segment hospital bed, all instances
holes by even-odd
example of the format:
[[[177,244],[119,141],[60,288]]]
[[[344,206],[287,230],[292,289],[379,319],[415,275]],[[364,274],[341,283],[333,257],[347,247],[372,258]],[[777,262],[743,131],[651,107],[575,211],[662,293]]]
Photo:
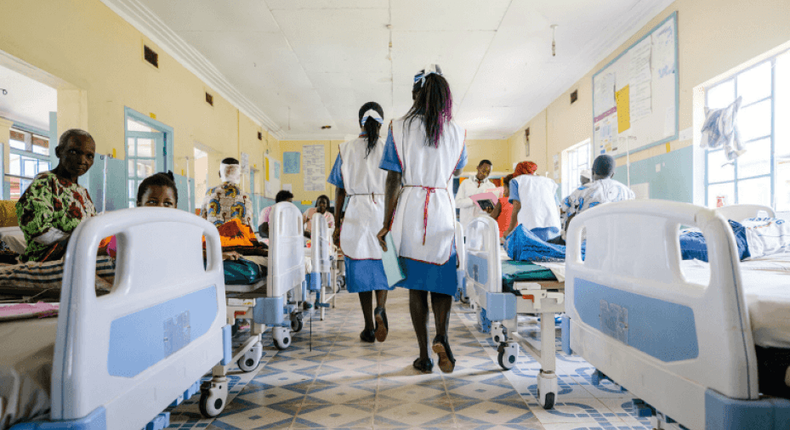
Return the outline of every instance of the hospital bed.
[[[471,301],[477,309],[479,321],[484,332],[489,323],[492,338],[498,345],[498,362],[503,369],[510,370],[518,360],[519,346],[530,352],[542,366],[537,378],[539,404],[547,410],[553,407],[558,390],[555,356],[555,314],[564,312],[564,285],[547,269],[525,262],[502,261],[500,252],[498,223],[490,217],[482,216],[476,218],[468,225],[465,262],[466,284]],[[537,348],[518,332],[518,314],[538,314],[541,318],[541,349]],[[504,291],[503,282],[513,282],[512,291]]]
[[[333,250],[332,237],[332,231],[329,227],[325,217],[318,217],[314,216],[311,220],[311,229],[312,235],[311,246],[308,250],[312,267],[308,277],[308,290],[316,293],[316,307],[319,311],[320,321],[325,319],[325,309],[331,304],[334,308],[336,299],[336,288],[338,270],[337,263],[337,253]]]
[[[137,208],[113,212],[81,222],[68,243],[58,318],[34,319],[0,323],[3,346],[0,350],[0,427],[11,424],[15,430],[52,429],[119,429],[162,428],[168,425],[169,415],[160,413],[176,399],[187,397],[196,391],[196,382],[216,363],[229,361],[230,330],[225,321],[225,297],[220,238],[215,227],[201,218],[184,212],[161,208]],[[114,287],[109,294],[97,297],[95,291],[96,250],[102,238],[115,234],[118,239],[118,256]],[[228,390],[225,381],[211,387],[202,387],[202,398],[211,398],[217,408],[224,408]],[[202,236],[207,240],[207,264],[204,269]]]
[[[465,241],[463,228],[460,222],[456,222],[455,229],[455,242],[457,257],[457,290],[454,298],[456,302],[460,302],[466,304],[470,304],[469,295],[466,289],[466,277],[465,264],[466,260]]]
[[[270,327],[275,346],[282,350],[291,345],[291,330],[300,331],[302,326],[302,317],[296,306],[296,301],[304,294],[305,282],[305,254],[303,250],[303,229],[301,213],[293,203],[282,202],[275,205],[270,215],[270,231],[268,265],[267,275],[265,279],[250,285],[226,285],[228,323],[232,325],[238,320],[250,320],[249,337],[233,350],[232,359],[227,363],[215,366],[213,370],[213,381],[221,382],[226,376],[229,368],[229,363],[236,362],[242,371],[251,372],[257,368],[263,355],[262,334]],[[201,403],[201,412],[208,416],[215,416],[221,412],[208,407],[204,409]],[[293,298],[288,299],[289,293]]]
[[[567,315],[563,319],[562,343],[565,352],[578,354],[596,368],[592,382],[608,377],[640,399],[634,403],[642,413],[652,416],[653,428],[724,429],[787,429],[790,424],[790,400],[760,395],[759,385],[769,382],[758,371],[757,347],[773,347],[790,352],[790,282],[787,274],[790,269],[790,256],[786,254],[772,256],[769,261],[757,259],[740,262],[733,233],[724,215],[741,220],[754,214],[754,208],[723,208],[715,211],[684,203],[645,200],[612,203],[585,212],[575,218],[569,229],[566,266]],[[706,240],[709,263],[681,260],[678,230],[681,225],[699,228]],[[583,230],[586,234],[585,258],[580,257]],[[790,384],[790,369],[778,376]],[[767,263],[781,270],[764,270]]]

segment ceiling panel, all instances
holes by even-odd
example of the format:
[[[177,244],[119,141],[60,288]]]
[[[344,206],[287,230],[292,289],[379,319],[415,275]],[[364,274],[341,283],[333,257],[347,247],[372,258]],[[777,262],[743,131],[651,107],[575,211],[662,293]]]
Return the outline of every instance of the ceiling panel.
[[[0,87],[5,90],[5,95],[0,91],[0,116],[18,122],[45,130],[49,130],[49,112],[57,112],[57,90],[28,77],[4,67],[0,67]]]
[[[102,0],[106,2],[130,2],[146,4],[167,25],[211,62],[235,88],[283,129],[284,138],[337,138],[356,133],[356,111],[362,103],[373,100],[383,105],[387,117],[400,117],[411,107],[411,90],[414,74],[431,62],[440,65],[453,90],[456,119],[475,137],[507,137],[556,98],[651,17],[670,4],[672,0],[556,0],[540,2],[532,0],[234,0]],[[552,23],[556,25],[556,57],[551,57]],[[320,131],[320,125],[333,125],[332,131]]]
[[[259,0],[217,0],[205,1],[183,0],[145,0],[144,3],[174,31],[246,31],[279,32],[277,25],[265,3]]]
[[[511,0],[434,0],[430,1],[418,0],[400,0],[392,2],[392,23],[394,31],[430,31],[487,30],[492,31],[497,29],[507,10]]]

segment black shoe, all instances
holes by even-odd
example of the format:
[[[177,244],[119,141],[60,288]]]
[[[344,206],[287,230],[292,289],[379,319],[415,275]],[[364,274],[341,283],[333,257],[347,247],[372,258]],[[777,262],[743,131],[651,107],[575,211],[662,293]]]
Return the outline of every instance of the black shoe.
[[[431,373],[433,368],[434,363],[433,363],[432,359],[428,358],[426,359],[422,359],[418,357],[413,363],[413,367],[423,373]]]
[[[313,308],[313,304],[309,302],[305,301],[304,303],[303,301],[303,308],[304,310],[308,310],[312,308]]]
[[[388,324],[386,312],[383,307],[376,307],[374,312],[376,325],[375,328],[375,337],[379,342],[383,342],[386,340],[388,332]]]
[[[363,330],[360,334],[360,338],[363,342],[370,343],[374,343],[376,339],[375,336],[375,331],[373,330]]]
[[[438,364],[443,373],[452,373],[456,362],[448,343],[447,336],[440,336],[438,335],[434,338],[432,347],[433,351],[439,355],[439,362]]]

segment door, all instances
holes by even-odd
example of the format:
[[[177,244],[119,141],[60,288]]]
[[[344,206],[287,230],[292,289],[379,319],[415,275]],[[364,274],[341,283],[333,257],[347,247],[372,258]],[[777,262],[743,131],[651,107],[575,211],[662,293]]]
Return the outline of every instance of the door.
[[[157,172],[161,172],[165,170],[165,148],[164,133],[159,132],[131,131],[126,132],[127,140],[126,151],[128,195],[129,207],[136,207],[137,191],[141,181],[151,175]]]

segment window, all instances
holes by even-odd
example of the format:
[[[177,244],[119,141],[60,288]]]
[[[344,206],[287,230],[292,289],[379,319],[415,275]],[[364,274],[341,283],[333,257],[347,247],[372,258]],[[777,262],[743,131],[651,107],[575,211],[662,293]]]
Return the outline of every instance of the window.
[[[562,170],[563,174],[562,187],[562,196],[564,197],[568,195],[574,190],[580,186],[580,175],[582,170],[590,169],[591,165],[590,159],[591,155],[591,149],[590,140],[588,139],[567,149],[562,152]]]
[[[128,195],[129,207],[136,207],[137,190],[142,180],[162,169],[157,164],[157,155],[161,153],[161,147],[163,140],[163,133],[153,129],[147,125],[127,117],[127,141],[126,150]]]
[[[18,200],[37,175],[42,172],[49,171],[51,167],[49,152],[49,138],[17,128],[12,128],[10,132],[9,147],[9,173],[5,177],[10,186],[10,192],[9,199]]]
[[[790,131],[787,123],[777,119],[790,117],[790,50],[761,62],[706,89],[706,108],[723,108],[734,102],[737,97],[743,97],[737,119],[740,140],[747,151],[733,162],[727,159],[723,149],[707,150],[705,158],[705,198],[707,207],[735,204],[759,204],[773,207],[778,211],[790,211]]]

